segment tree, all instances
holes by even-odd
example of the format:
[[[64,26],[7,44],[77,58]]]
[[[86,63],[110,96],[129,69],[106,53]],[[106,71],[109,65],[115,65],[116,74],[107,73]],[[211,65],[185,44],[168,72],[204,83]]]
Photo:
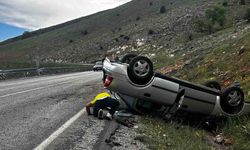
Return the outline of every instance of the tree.
[[[250,8],[248,8],[246,12],[245,17],[248,21],[249,23],[250,21]]]
[[[160,10],[160,14],[161,12],[162,14],[166,12],[166,10],[165,6],[161,6]]]
[[[240,5],[246,5],[246,4],[245,0],[240,0]]]
[[[212,30],[215,24],[217,23],[222,27],[224,26],[226,17],[225,16],[225,10],[223,8],[217,7],[212,8],[214,9],[208,9],[206,12],[206,16],[208,23],[208,28],[210,35],[212,32]]]
[[[83,35],[87,35],[88,33],[88,31],[86,30],[84,31],[82,31],[81,34]]]
[[[28,31],[24,31],[21,37],[21,39],[29,38],[31,35],[32,34]]]
[[[148,35],[153,35],[154,33],[155,32],[151,29],[148,31]]]
[[[229,6],[228,5],[228,2],[226,1],[225,1],[221,4],[225,7]]]

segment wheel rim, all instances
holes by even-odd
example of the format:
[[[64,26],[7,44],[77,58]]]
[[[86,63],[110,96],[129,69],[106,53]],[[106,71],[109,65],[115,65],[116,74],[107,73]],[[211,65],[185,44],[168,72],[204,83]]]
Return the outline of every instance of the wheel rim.
[[[232,106],[236,106],[240,104],[242,97],[241,93],[238,91],[231,91],[228,95],[228,99],[227,97],[228,103]]]
[[[148,63],[149,62],[147,62],[144,60],[141,60],[137,61],[134,65],[134,69],[133,69],[136,75],[140,77],[144,77],[145,76],[149,73],[150,69],[150,67]]]

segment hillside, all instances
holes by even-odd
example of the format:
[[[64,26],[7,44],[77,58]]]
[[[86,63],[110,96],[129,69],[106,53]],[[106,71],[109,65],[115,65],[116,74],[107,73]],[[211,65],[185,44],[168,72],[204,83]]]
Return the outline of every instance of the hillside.
[[[7,64],[11,67],[10,63],[15,63],[29,64],[38,55],[42,62],[59,63],[74,63],[89,62],[103,57],[106,52],[119,51],[119,48],[130,50],[133,48],[140,50],[137,45],[138,40],[143,39],[146,43],[146,45],[154,45],[159,46],[156,48],[147,46],[142,48],[150,51],[152,50],[165,51],[172,48],[176,43],[183,43],[183,41],[190,33],[195,32],[194,23],[198,18],[203,18],[205,10],[214,5],[218,5],[221,1],[217,0],[212,2],[201,0],[191,0],[178,1],[172,0],[135,0],[117,8],[105,11],[75,20],[56,26],[36,31],[30,33],[26,33],[19,37],[5,41],[0,44],[0,58],[1,64]],[[234,16],[234,18],[230,17],[228,21],[232,20],[241,15],[241,11],[236,12],[232,11],[235,7],[245,9],[246,6],[231,6],[226,8],[230,14],[230,16]],[[165,6],[166,12],[161,14],[159,9],[163,6]],[[153,31],[151,35],[149,35],[149,31]]]
[[[0,68],[13,68],[34,66],[35,59],[40,59],[42,66],[55,65],[76,64],[95,61],[102,58],[106,53],[110,56],[121,56],[126,53],[131,52],[142,54],[149,56],[154,62],[156,69],[162,68],[162,73],[169,73],[165,71],[174,70],[173,74],[177,72],[176,76],[190,80],[194,79],[201,83],[211,78],[217,79],[227,85],[236,80],[242,81],[243,79],[239,77],[244,75],[244,80],[248,80],[249,70],[249,64],[247,60],[248,55],[237,56],[228,54],[236,53],[243,45],[247,55],[249,50],[248,43],[249,24],[243,19],[250,2],[247,1],[246,5],[240,5],[238,0],[230,0],[226,1],[218,0],[211,1],[207,0],[134,0],[116,8],[74,20],[55,26],[24,34],[21,36],[0,43]],[[218,7],[224,10],[226,19],[223,27],[215,26],[212,33],[209,34],[206,25],[206,11],[215,7]],[[195,74],[189,70],[195,68]],[[160,11],[163,6],[165,8],[163,12]],[[238,70],[236,72],[231,70]],[[243,84],[244,87],[248,85]]]
[[[1,61],[10,61],[17,60],[22,62],[31,59],[35,54],[39,53],[42,61],[57,62],[64,62],[66,63],[91,61],[96,58],[100,58],[104,55],[106,51],[118,45],[130,42],[131,43],[136,40],[137,34],[148,28],[140,26],[151,21],[152,15],[157,16],[161,5],[167,5],[169,10],[173,6],[169,4],[175,1],[154,1],[152,6],[149,5],[150,1],[148,0],[145,1],[135,0],[120,7],[102,12],[89,16],[85,17],[60,25],[25,34],[18,38],[6,41],[1,43],[0,50],[1,53],[0,58]],[[134,23],[142,24],[135,28],[134,27]],[[181,4],[180,0],[179,2],[174,5],[177,5]],[[139,16],[141,19],[137,20]],[[145,20],[149,18],[151,20]],[[119,41],[117,42],[116,37]]]
[[[235,0],[226,1],[218,0],[211,1],[207,0],[177,0],[134,0],[128,3],[114,9],[108,10],[59,25],[24,34],[24,35],[0,43],[0,68],[7,68],[28,67],[34,65],[34,60],[39,58],[42,65],[52,64],[57,65],[91,62],[100,59],[106,54],[110,56],[121,56],[126,53],[131,52],[147,55],[154,61],[155,67],[164,73],[170,73],[178,77],[190,80],[194,80],[200,83],[212,78],[221,81],[223,85],[227,86],[236,80],[243,82],[242,86],[246,89],[250,88],[247,84],[250,65],[248,61],[249,55],[249,33],[250,29],[249,24],[245,21],[244,16],[250,3],[248,1],[245,5],[241,5]],[[206,11],[215,7],[219,7],[225,11],[225,22],[222,27],[215,26],[212,33],[208,33],[208,28],[204,25],[206,22]],[[246,54],[238,55],[238,50],[243,46]],[[163,6],[165,11],[160,12]],[[244,92],[248,93],[248,89]]]

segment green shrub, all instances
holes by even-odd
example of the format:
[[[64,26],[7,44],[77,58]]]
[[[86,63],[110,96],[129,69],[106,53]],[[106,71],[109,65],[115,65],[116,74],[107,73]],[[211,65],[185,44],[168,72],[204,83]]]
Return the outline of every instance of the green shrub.
[[[215,25],[213,24],[217,23],[221,26],[224,26],[225,20],[225,10],[223,8],[217,7],[212,8],[214,9],[210,9],[206,11],[206,17],[211,24],[211,25]]]
[[[194,23],[196,32],[197,31],[198,32],[206,32],[207,30],[207,25],[205,21],[200,19],[198,21],[197,19]]]
[[[250,21],[250,8],[248,8],[246,12],[245,17],[248,21],[249,23]]]
[[[28,31],[24,31],[21,37],[21,39],[23,39],[31,37],[31,33]]]
[[[246,5],[246,4],[245,0],[240,0],[240,5]]]
[[[88,33],[88,31],[86,30],[84,31],[82,31],[81,34],[83,35],[87,35]]]
[[[129,41],[131,39],[129,38],[131,37],[127,36],[122,37],[125,39],[123,40]]]
[[[225,1],[221,4],[225,7],[229,6],[228,5],[228,2],[226,1]]]
[[[162,14],[166,12],[166,10],[165,6],[161,6],[160,10],[160,14],[161,12]]]
[[[224,26],[226,17],[225,16],[225,10],[223,8],[217,7],[212,8],[214,9],[208,9],[206,12],[206,16],[208,23],[208,30],[211,35],[213,28],[216,23],[217,23],[222,27]]]
[[[153,35],[154,33],[155,32],[151,29],[148,31],[148,35]]]

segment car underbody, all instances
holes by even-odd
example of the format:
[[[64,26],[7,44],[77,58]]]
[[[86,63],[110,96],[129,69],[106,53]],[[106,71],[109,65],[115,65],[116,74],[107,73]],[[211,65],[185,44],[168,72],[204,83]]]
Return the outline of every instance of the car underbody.
[[[154,72],[152,62],[147,58],[143,56],[134,56],[130,61],[112,62],[106,58],[103,63],[104,81],[104,86],[108,89],[114,92],[115,97],[125,104],[123,106],[140,113],[146,113],[156,111],[160,113],[163,117],[168,118],[174,116],[179,111],[209,116],[238,116],[250,112],[250,104],[244,101],[244,94],[240,88],[235,86],[228,87],[225,91],[201,85],[199,85],[186,81],[169,76]]]

